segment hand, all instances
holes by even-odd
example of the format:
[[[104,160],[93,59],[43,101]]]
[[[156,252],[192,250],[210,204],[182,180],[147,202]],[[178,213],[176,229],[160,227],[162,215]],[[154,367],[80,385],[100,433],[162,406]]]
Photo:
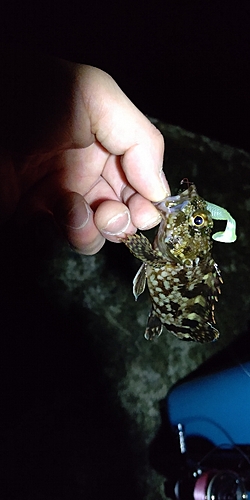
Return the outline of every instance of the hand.
[[[39,211],[51,212],[73,248],[85,254],[93,254],[99,251],[106,239],[117,243],[126,234],[133,234],[138,228],[145,229],[155,226],[160,220],[159,213],[151,202],[159,201],[169,194],[169,187],[162,170],[164,143],[161,134],[125,95],[109,75],[94,67],[58,61],[35,60],[32,56],[32,62],[15,62],[14,73],[5,82],[2,92],[6,105],[1,119],[2,152],[0,160],[0,214],[5,221],[15,212],[22,218]]]

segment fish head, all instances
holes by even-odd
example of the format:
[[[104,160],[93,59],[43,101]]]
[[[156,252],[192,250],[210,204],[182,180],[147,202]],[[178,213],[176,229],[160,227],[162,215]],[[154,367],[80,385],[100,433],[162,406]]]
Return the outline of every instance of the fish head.
[[[211,214],[207,209],[206,202],[198,194],[194,184],[189,183],[187,188],[183,191],[175,196],[171,196],[156,205],[161,214],[162,218],[153,246],[157,249],[165,256],[179,262],[186,267],[192,267],[194,263],[198,259],[202,258],[211,251],[212,243],[211,233],[213,226],[213,222]]]

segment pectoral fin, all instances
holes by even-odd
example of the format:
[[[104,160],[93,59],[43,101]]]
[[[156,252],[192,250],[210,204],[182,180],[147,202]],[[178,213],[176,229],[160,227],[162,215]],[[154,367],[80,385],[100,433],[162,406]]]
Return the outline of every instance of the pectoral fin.
[[[146,284],[146,263],[143,263],[136,274],[134,279],[133,282],[133,292],[136,302],[138,298],[138,297],[144,292]]]

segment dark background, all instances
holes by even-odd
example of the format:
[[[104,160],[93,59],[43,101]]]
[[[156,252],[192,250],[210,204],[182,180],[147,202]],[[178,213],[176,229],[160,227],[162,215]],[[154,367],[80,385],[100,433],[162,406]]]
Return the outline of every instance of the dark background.
[[[8,2],[1,17],[1,36],[5,39],[72,60],[97,66],[111,74],[129,97],[144,113],[195,132],[201,133],[225,143],[249,150],[250,101],[249,94],[250,74],[249,70],[250,20],[250,8],[248,0],[214,1],[204,0],[188,2],[184,0],[128,1],[103,1],[57,0],[50,2],[46,0],[41,5],[37,2]]]

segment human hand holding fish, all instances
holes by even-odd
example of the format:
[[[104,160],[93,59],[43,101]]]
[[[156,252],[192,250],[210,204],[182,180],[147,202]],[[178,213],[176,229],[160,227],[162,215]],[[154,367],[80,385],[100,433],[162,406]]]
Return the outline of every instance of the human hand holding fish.
[[[171,196],[168,184],[162,170],[164,144],[162,135],[125,95],[110,76],[97,68],[55,60],[19,54],[1,61],[2,75],[0,82],[0,93],[2,100],[0,123],[1,150],[0,159],[0,220],[7,221],[14,213],[24,218],[35,212],[48,212],[53,215],[71,245],[84,254],[94,254],[102,247],[106,239],[116,242],[124,241],[134,255],[144,261],[134,280],[134,294],[136,299],[143,292],[147,281],[152,301],[152,310],[145,333],[146,338],[150,339],[160,335],[164,324],[174,335],[182,339],[204,342],[216,339],[220,334],[215,327],[214,304],[220,292],[219,284],[222,280],[219,269],[211,256],[212,238],[218,241],[230,242],[236,239],[234,220],[226,210],[202,199],[197,193],[195,186],[187,181],[187,190],[176,196]],[[136,234],[137,228],[147,229],[156,225],[161,221],[153,247],[145,236]],[[213,218],[227,220],[226,230],[212,235]]]
[[[2,221],[6,221],[14,214],[22,221],[35,213],[44,212],[51,213],[72,247],[85,254],[93,254],[99,251],[106,239],[118,242],[122,234],[136,232],[137,228],[149,228],[155,226],[161,219],[160,213],[152,203],[163,199],[169,194],[169,187],[162,170],[164,143],[162,135],[132,103],[108,74],[96,68],[24,54],[15,55],[2,62],[2,78],[0,83],[2,100],[2,112],[0,117],[1,139],[0,172],[1,176],[0,191],[0,216]]]

